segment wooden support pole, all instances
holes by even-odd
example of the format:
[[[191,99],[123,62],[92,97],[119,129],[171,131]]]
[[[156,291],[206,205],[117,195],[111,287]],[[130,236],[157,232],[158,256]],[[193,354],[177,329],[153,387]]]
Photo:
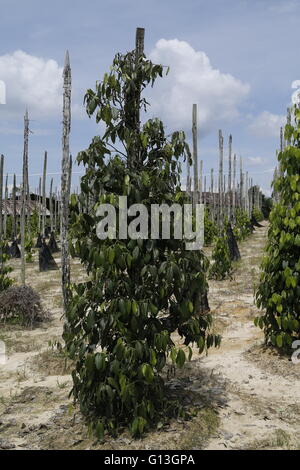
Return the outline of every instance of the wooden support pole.
[[[198,185],[200,196],[200,204],[202,204],[203,200],[203,190],[202,186],[203,174],[203,162],[204,161],[200,160],[200,170],[199,187]]]
[[[51,234],[54,230],[53,211],[53,178],[51,178],[50,184],[49,199],[49,203],[50,221],[50,226]]]
[[[234,154],[233,167],[233,187],[232,202],[233,220],[235,224],[236,218],[236,154]]]
[[[23,286],[26,284],[25,265],[25,219],[27,211],[26,208],[26,201],[28,201],[28,149],[29,127],[28,111],[26,110],[24,121],[24,140],[23,163],[22,188],[21,195],[21,215],[20,219],[21,239],[21,282]]]
[[[17,236],[17,217],[16,198],[16,176],[14,173],[13,182],[13,240],[16,240]]]
[[[199,201],[197,199],[198,187],[198,159],[197,138],[197,104],[193,104],[192,117],[192,125],[193,147],[193,158],[194,180],[193,195],[194,203]]]
[[[45,237],[46,221],[46,213],[47,209],[46,202],[46,184],[47,164],[47,151],[45,151],[44,158],[43,172],[42,189],[42,236]]]
[[[4,155],[1,155],[0,164],[0,256],[1,268],[3,264],[3,183],[4,163]]]
[[[65,313],[68,305],[70,282],[70,264],[68,244],[69,203],[69,170],[70,162],[69,139],[71,127],[71,70],[68,50],[66,53],[63,76],[64,80],[63,109],[63,125],[62,148],[62,163],[61,186],[61,254],[62,276],[62,286],[64,310]]]
[[[232,216],[232,135],[230,135],[229,138],[229,157],[228,176],[228,220],[230,223]]]
[[[242,161],[242,157],[240,157],[240,207],[242,211],[244,209],[243,202],[243,192],[244,188],[243,179],[243,174]]]
[[[40,176],[39,181],[39,185],[38,202],[38,231],[40,235],[42,232],[42,180]]]
[[[6,176],[5,186],[4,199],[4,205],[5,203],[4,210],[4,216],[3,227],[4,239],[7,240],[7,214],[8,196],[8,173]]]
[[[223,131],[219,130],[219,182],[218,186],[219,198],[219,226],[221,227],[223,224],[223,215],[224,217],[223,210],[223,146],[224,142],[223,139],[222,132]]]

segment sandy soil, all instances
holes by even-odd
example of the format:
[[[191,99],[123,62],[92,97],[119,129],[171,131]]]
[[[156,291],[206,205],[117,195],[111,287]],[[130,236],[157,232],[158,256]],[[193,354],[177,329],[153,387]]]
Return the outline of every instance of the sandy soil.
[[[69,373],[72,365],[55,349],[55,342],[60,340],[62,329],[62,315],[59,271],[39,274],[36,262],[27,266],[27,282],[39,291],[45,306],[51,313],[50,321],[32,330],[4,327],[0,328],[0,339],[6,343],[8,357],[5,364],[0,364],[0,449],[187,449],[300,449],[300,364],[295,365],[289,359],[263,347],[263,334],[252,324],[257,312],[253,302],[253,285],[258,280],[259,268],[265,242],[267,226],[258,229],[240,247],[242,259],[235,267],[233,279],[219,282],[210,280],[209,301],[215,321],[215,329],[223,334],[221,349],[210,350],[208,356],[199,356],[196,350],[191,362],[170,378],[169,384],[173,394],[178,397],[184,406],[195,411],[195,417],[189,421],[175,420],[158,431],[150,433],[143,439],[133,440],[126,432],[116,439],[107,438],[104,443],[99,444],[89,435],[80,415],[68,397],[72,382]],[[74,281],[85,275],[76,259],[71,267]],[[15,279],[19,279],[19,261],[12,261]]]

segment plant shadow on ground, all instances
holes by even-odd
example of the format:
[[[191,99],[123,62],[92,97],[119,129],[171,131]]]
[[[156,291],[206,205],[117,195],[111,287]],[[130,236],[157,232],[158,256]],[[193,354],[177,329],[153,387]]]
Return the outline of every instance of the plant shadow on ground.
[[[176,375],[167,381],[168,394],[172,399],[176,399],[190,415],[190,419],[174,419],[160,429],[152,430],[139,439],[133,439],[129,432],[125,430],[116,437],[106,436],[103,442],[96,441],[89,433],[83,418],[78,409],[67,399],[70,383],[59,386],[56,390],[46,387],[27,387],[18,395],[13,397],[6,405],[1,416],[0,420],[10,415],[16,415],[26,408],[26,413],[31,415],[33,424],[19,429],[18,436],[25,441],[20,446],[29,449],[109,449],[115,450],[136,449],[152,449],[183,450],[200,449],[204,447],[212,435],[216,433],[219,425],[218,410],[227,406],[226,391],[226,385],[221,377],[201,370],[199,366],[199,361],[194,360],[187,364],[185,370],[176,370]],[[39,414],[43,409],[43,413],[53,410],[46,421],[40,422]],[[7,439],[11,436],[11,429],[7,429]],[[38,422],[33,418],[37,414]],[[54,367],[53,372],[58,372]],[[3,438],[6,434],[4,429]],[[64,398],[62,402],[62,393]]]

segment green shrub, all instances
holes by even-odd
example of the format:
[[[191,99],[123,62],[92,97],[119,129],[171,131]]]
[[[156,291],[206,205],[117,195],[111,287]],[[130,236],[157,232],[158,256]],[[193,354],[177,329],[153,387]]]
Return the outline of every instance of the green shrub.
[[[220,280],[226,279],[229,276],[231,276],[232,268],[232,262],[230,256],[227,238],[226,232],[222,231],[220,235],[214,239],[214,246],[212,254],[212,263],[209,272],[209,276],[211,279]]]
[[[253,208],[252,213],[253,217],[255,217],[256,221],[259,222],[265,219],[264,218],[263,212],[256,208]]]
[[[0,265],[0,292],[4,291],[12,285],[13,281],[8,275],[12,270],[13,269],[5,264],[9,258],[9,256],[3,253],[2,256],[2,261]]]
[[[288,124],[285,129],[285,138],[293,143],[280,153],[278,157],[280,164],[280,175],[275,182],[275,189],[280,195],[280,202],[274,206],[270,215],[270,227],[268,233],[267,253],[262,264],[262,272],[259,285],[256,292],[256,304],[264,310],[264,314],[255,319],[255,324],[264,330],[266,342],[286,351],[291,351],[291,346],[294,340],[300,339],[300,305],[299,301],[300,295],[300,110],[295,108],[295,126]]]
[[[207,246],[211,245],[215,237],[217,236],[218,230],[217,226],[215,222],[211,220],[210,215],[208,209],[205,210],[204,219],[204,237],[205,245]]]
[[[251,222],[246,212],[245,211],[238,208],[236,211],[236,221],[235,225],[233,229],[234,234],[237,240],[239,241],[243,240],[252,233],[251,226]]]
[[[180,368],[192,356],[190,345],[196,344],[200,351],[220,343],[220,338],[209,333],[212,317],[201,308],[207,289],[206,273],[208,262],[202,251],[186,251],[184,240],[114,239],[99,240],[95,228],[101,219],[96,214],[99,203],[110,202],[119,215],[119,196],[128,196],[128,207],[140,201],[150,210],[151,204],[171,204],[181,198],[179,173],[181,157],[190,158],[190,153],[183,132],[174,132],[168,139],[161,121],[157,119],[149,120],[140,128],[136,120],[136,111],[147,106],[145,100],[135,90],[143,89],[163,73],[163,67],[152,63],[143,57],[138,62],[137,69],[133,71],[134,53],[116,56],[111,70],[97,86],[96,91],[88,90],[85,100],[89,116],[96,112],[96,120],[105,123],[104,137],[95,137],[87,150],[80,153],[77,160],[87,167],[81,183],[81,195],[71,197],[71,254],[79,256],[89,275],[89,281],[73,286],[63,337],[71,358],[76,359],[76,368],[73,372],[73,395],[90,426],[101,439],[105,431],[114,434],[126,426],[135,437],[181,412],[180,407],[169,398],[162,375],[168,359]],[[88,213],[80,213],[78,202],[83,203],[88,199],[95,202]],[[172,334],[178,331],[189,353],[174,344]],[[116,150],[117,145],[122,145],[122,150]]]

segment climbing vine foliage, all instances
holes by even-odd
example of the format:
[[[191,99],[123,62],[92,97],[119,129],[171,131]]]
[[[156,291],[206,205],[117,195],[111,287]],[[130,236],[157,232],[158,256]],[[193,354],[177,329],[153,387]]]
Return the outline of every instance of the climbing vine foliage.
[[[128,196],[128,206],[140,202],[150,209],[150,204],[182,202],[184,197],[180,190],[180,158],[191,158],[183,131],[167,136],[161,120],[151,119],[140,126],[138,114],[147,109],[147,104],[141,93],[147,85],[152,85],[158,76],[163,76],[164,67],[152,63],[143,56],[137,62],[133,53],[116,55],[109,73],[96,85],[96,89],[87,91],[85,102],[89,116],[96,115],[96,121],[105,126],[103,135],[93,139],[88,149],[79,153],[78,160],[87,169],[81,183],[81,195],[72,197],[71,250],[73,255],[79,256],[87,271],[88,280],[73,286],[64,333],[64,337],[69,354],[77,362],[73,375],[73,395],[92,428],[100,439],[107,432],[114,434],[126,426],[135,437],[181,411],[169,398],[163,370],[168,363],[180,367],[192,356],[192,344],[201,350],[220,343],[220,338],[210,333],[211,318],[204,301],[207,291],[206,273],[208,262],[201,251],[186,251],[184,240],[154,240],[150,238],[120,239],[118,225],[116,239],[99,240],[96,233],[96,227],[101,218],[95,214],[100,203],[110,203],[119,214],[119,196]],[[177,331],[182,339],[182,347],[175,346],[173,334]],[[78,207],[87,207],[83,214]]]
[[[215,241],[214,247],[212,253],[212,263],[209,270],[209,278],[217,280],[223,280],[230,277],[233,269],[232,262],[230,258],[230,254],[229,249],[227,236],[225,230],[222,230],[219,236],[215,237],[214,243]]]
[[[300,339],[300,305],[299,301],[300,295],[300,113],[299,109],[295,108],[295,126],[288,124],[285,129],[285,139],[292,143],[286,147],[284,151],[280,152],[278,157],[280,164],[280,175],[274,184],[276,191],[280,193],[280,201],[274,207],[270,215],[270,226],[268,234],[267,255],[263,261],[260,283],[256,293],[257,305],[264,310],[264,314],[257,318],[254,323],[264,330],[266,341],[286,351],[291,350],[291,346],[294,340]]]

